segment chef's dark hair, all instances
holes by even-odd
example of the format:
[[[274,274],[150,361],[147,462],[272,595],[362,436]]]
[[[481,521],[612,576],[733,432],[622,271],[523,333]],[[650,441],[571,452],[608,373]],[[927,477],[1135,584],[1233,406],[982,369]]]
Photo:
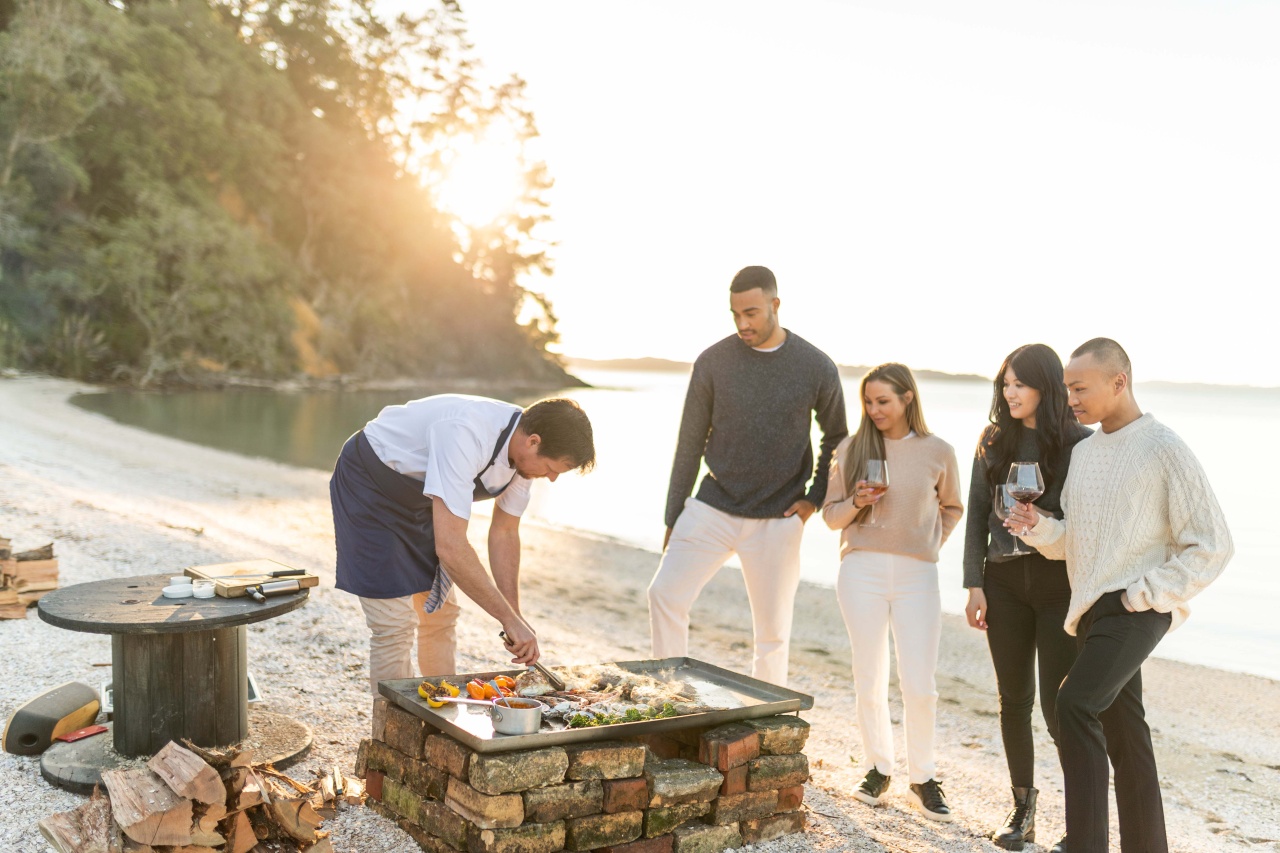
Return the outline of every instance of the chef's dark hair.
[[[586,414],[575,400],[564,398],[554,398],[539,401],[524,410],[519,426],[526,435],[538,435],[541,440],[538,451],[539,457],[555,459],[569,459],[574,469],[586,473],[594,467],[595,453],[592,426]]]

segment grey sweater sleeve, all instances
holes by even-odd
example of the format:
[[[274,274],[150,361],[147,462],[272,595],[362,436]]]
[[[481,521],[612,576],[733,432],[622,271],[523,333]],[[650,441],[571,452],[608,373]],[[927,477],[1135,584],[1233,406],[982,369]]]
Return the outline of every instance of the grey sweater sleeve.
[[[833,366],[821,387],[818,403],[815,410],[817,422],[822,432],[822,438],[815,466],[814,478],[806,497],[817,508],[823,508],[828,488],[829,473],[835,449],[848,434],[848,428],[843,390],[837,368]]]
[[[687,392],[674,459],[671,472],[665,512],[665,523],[668,528],[674,527],[686,500],[692,492],[699,470],[710,432],[714,391],[705,367],[695,363]]]
[[[992,510],[993,493],[987,478],[987,466],[984,460],[975,454],[970,481],[968,500],[968,510],[963,557],[963,584],[965,588],[983,587],[985,564],[989,547],[989,521]]]

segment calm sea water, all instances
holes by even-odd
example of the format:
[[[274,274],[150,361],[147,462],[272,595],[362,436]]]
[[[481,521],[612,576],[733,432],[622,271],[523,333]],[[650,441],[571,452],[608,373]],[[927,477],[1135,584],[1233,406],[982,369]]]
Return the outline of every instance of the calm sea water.
[[[1280,571],[1280,544],[1272,534],[1271,510],[1251,484],[1280,481],[1280,456],[1248,451],[1251,437],[1270,434],[1280,423],[1280,392],[1224,388],[1138,385],[1141,406],[1181,434],[1204,464],[1229,521],[1237,547],[1236,556],[1222,577],[1192,602],[1192,618],[1160,644],[1157,655],[1280,679]],[[579,374],[595,387],[563,391],[583,404],[595,427],[599,463],[592,474],[536,483],[529,517],[557,526],[612,538],[655,551],[661,547],[666,487],[688,375],[678,373],[590,371]],[[290,393],[226,391],[167,394],[116,392],[78,397],[77,404],[136,426],[223,449],[328,470],[344,440],[383,407],[418,395],[401,392]],[[991,385],[983,381],[923,381],[921,395],[930,429],[956,447],[966,492],[971,454],[989,408]],[[832,587],[838,567],[838,536],[815,516],[808,525],[801,553],[804,579]],[[940,563],[944,610],[961,614],[966,596],[961,588],[962,530],[943,547]],[[857,396],[856,380],[844,384],[849,401]],[[516,394],[499,395],[523,405],[532,400]],[[422,389],[422,394],[449,391],[439,387]]]

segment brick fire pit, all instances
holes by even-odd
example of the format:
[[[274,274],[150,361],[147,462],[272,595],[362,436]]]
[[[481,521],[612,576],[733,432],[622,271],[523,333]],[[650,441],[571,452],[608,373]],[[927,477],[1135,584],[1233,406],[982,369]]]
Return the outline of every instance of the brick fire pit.
[[[558,850],[640,853],[711,853],[802,831],[806,822],[801,806],[810,768],[803,750],[809,725],[794,714],[767,716],[709,725],[693,713],[685,727],[603,741],[544,746],[500,752],[476,751],[399,706],[379,704],[371,738],[360,743],[356,773],[365,778],[370,806],[396,822],[426,850],[435,853],[551,853]]]

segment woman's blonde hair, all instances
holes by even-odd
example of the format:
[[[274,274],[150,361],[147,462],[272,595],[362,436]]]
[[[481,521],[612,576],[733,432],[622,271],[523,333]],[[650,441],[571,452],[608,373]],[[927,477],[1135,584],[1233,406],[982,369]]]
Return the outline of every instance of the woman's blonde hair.
[[[847,494],[854,494],[858,480],[862,479],[868,459],[885,459],[884,439],[880,431],[868,416],[865,403],[867,383],[878,381],[890,385],[901,400],[910,392],[912,398],[906,404],[905,416],[910,429],[922,437],[930,434],[923,415],[918,387],[911,370],[901,363],[885,363],[871,369],[862,378],[859,388],[859,401],[862,412],[860,424],[849,445],[844,458],[841,462],[845,470]]]

